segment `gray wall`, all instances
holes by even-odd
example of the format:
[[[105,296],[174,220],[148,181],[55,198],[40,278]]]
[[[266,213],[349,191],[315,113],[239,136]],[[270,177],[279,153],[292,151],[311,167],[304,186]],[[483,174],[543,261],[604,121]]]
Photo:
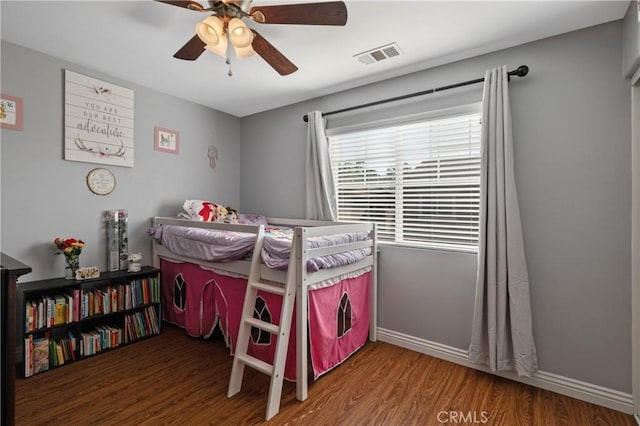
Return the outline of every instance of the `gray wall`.
[[[1,78],[2,92],[24,98],[24,132],[1,129],[1,250],[31,266],[34,272],[24,277],[23,281],[62,276],[64,268],[62,256],[54,256],[53,239],[58,236],[77,237],[87,242],[80,259],[82,266],[106,267],[106,237],[102,219],[104,211],[110,209],[127,209],[129,218],[129,249],[143,253],[143,264],[150,264],[151,243],[145,232],[151,217],[161,215],[176,215],[185,199],[209,198],[233,206],[239,205],[240,155],[240,122],[238,118],[136,85],[3,41],[1,47],[2,59]],[[68,161],[63,160],[64,68],[130,88],[135,91],[134,114],[135,159],[133,168],[107,166],[116,176],[117,184],[114,192],[106,196],[96,196],[86,186],[86,174],[99,164]],[[154,151],[154,125],[180,131],[180,154],[176,155]],[[207,149],[212,143],[219,149],[219,159],[215,171],[208,166]]]
[[[306,126],[301,117],[311,109],[330,110],[480,77],[486,69],[505,64],[511,69],[525,63],[532,71],[526,78],[512,80],[510,87],[515,145],[516,175],[530,278],[534,330],[541,370],[631,393],[630,214],[631,210],[630,117],[630,88],[620,71],[622,60],[622,21],[618,21],[458,62],[241,119],[241,160],[243,171],[240,202],[243,209],[275,216],[304,217],[304,169]],[[473,306],[476,260],[474,255],[382,246],[379,269],[379,326],[464,350],[468,347]],[[329,127],[348,122],[479,99],[482,87],[478,86],[372,111],[361,111],[358,115],[329,119]]]
[[[623,20],[623,72],[626,77],[630,78],[633,74],[640,66],[640,22],[638,19],[638,6],[636,1],[631,1]]]

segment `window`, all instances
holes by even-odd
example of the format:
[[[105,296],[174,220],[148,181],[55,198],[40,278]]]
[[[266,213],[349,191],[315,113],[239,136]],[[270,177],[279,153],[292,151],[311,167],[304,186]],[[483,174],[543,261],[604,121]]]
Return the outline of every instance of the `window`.
[[[379,240],[401,244],[437,248],[477,251],[479,219],[480,151],[480,104],[476,104],[463,107],[435,112],[420,117],[349,128],[330,130],[331,160],[337,195],[338,220],[351,221],[368,221],[377,223]]]

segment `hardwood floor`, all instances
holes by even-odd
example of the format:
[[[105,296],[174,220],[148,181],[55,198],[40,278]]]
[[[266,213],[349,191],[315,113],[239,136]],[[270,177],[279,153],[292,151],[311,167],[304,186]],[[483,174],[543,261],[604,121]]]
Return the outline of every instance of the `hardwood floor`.
[[[221,337],[205,340],[188,337],[181,329],[165,325],[162,335],[26,379],[18,379],[16,386],[16,425],[232,425],[264,423],[269,378],[251,369],[246,369],[242,392],[229,400],[226,395],[232,359]],[[267,424],[278,425],[426,425],[449,424],[524,425],[635,425],[632,416],[481,372],[380,342],[369,343],[338,368],[310,384],[309,397],[304,403],[295,400],[295,383],[285,383],[280,412]]]

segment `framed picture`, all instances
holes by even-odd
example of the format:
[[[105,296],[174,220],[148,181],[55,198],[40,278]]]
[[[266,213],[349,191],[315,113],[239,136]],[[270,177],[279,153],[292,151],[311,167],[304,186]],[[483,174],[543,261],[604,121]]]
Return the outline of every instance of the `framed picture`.
[[[0,127],[12,130],[23,131],[23,99],[21,98],[4,94],[0,94]]]
[[[164,152],[175,154],[179,154],[179,133],[177,131],[159,127],[155,127],[155,141],[154,150]]]
[[[130,89],[65,69],[64,130],[64,160],[85,162],[116,166],[129,167],[134,167],[134,91]]]

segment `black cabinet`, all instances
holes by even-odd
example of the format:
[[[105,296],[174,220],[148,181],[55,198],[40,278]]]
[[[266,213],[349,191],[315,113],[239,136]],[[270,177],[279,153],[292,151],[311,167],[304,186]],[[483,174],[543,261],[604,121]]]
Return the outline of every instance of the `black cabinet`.
[[[31,272],[32,268],[7,255],[0,253],[0,272],[1,276],[0,307],[1,322],[0,327],[0,337],[2,358],[0,364],[2,382],[0,391],[1,395],[0,417],[3,425],[13,425],[15,421],[15,386],[16,368],[15,364],[16,318],[16,291],[17,281],[20,276]]]

